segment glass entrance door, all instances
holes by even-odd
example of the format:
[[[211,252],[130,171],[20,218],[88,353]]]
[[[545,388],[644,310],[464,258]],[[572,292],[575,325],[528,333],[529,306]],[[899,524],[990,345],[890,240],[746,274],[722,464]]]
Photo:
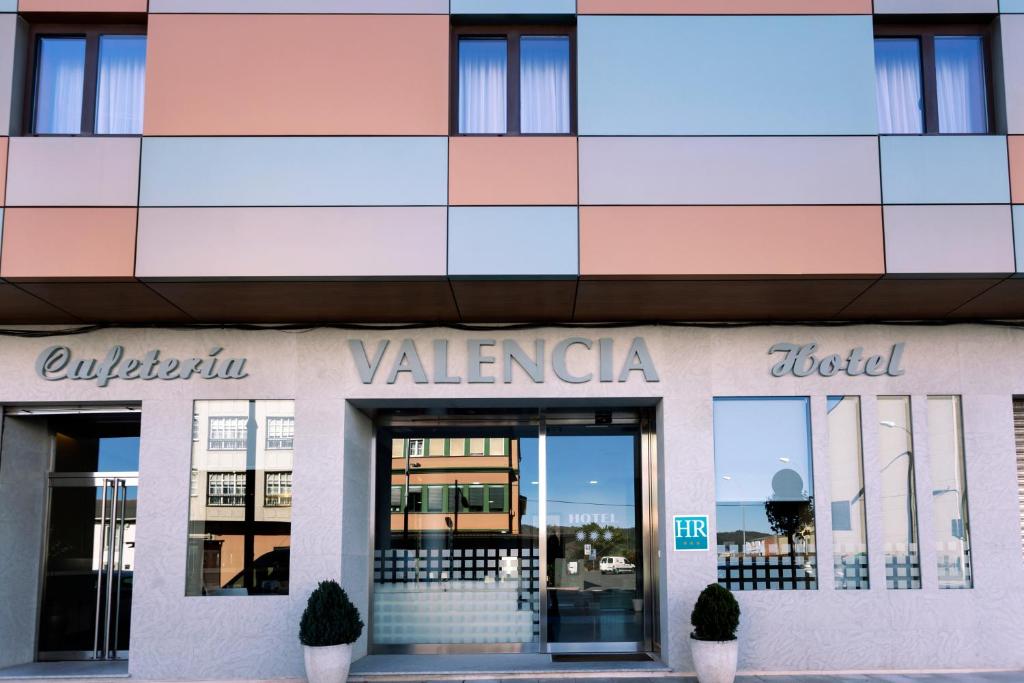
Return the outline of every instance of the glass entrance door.
[[[50,476],[46,549],[39,625],[38,656],[39,660],[98,659],[126,658],[128,650],[134,559],[138,470],[138,416],[119,417],[105,421],[102,416],[51,418],[54,432],[53,470]]]
[[[645,640],[645,610],[643,531],[639,430],[633,428],[549,427],[546,438],[546,639],[549,651],[624,651],[640,649]]]

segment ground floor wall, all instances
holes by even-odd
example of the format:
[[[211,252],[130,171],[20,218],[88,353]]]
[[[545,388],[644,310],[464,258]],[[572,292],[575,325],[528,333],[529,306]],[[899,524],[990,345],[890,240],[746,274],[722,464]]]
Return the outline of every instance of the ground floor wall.
[[[1024,329],[977,325],[871,327],[759,327],[728,329],[657,326],[614,329],[452,330],[377,331],[103,330],[81,335],[33,339],[0,337],[0,401],[3,405],[137,403],[142,411],[130,670],[139,679],[261,679],[303,676],[297,625],[308,594],[320,578],[339,578],[364,616],[370,608],[373,410],[401,406],[647,405],[655,409],[658,451],[657,493],[661,546],[657,552],[661,657],[676,671],[692,671],[688,645],[690,611],[700,590],[718,578],[715,538],[716,477],[713,398],[809,396],[819,573],[816,590],[739,590],[741,670],[815,670],[1024,668],[1020,615],[1024,612],[1024,580],[1012,400],[1024,392]],[[295,399],[295,422],[290,584],[288,595],[192,597],[185,596],[193,401],[202,399]],[[883,552],[877,396],[911,396],[917,491],[931,492],[926,397],[949,394],[962,396],[974,587],[958,591],[938,588],[930,495],[920,495],[921,589],[887,590]],[[0,666],[29,661],[33,658],[45,487],[39,434],[27,423],[8,420],[0,452],[0,594],[0,604],[17,606],[0,612]],[[832,576],[827,413],[828,396],[861,396],[866,510],[871,582],[869,590],[836,590]],[[123,347],[123,362],[159,348],[161,359],[246,358],[236,378],[146,379],[56,379],[68,370],[36,362],[48,347],[66,346],[73,358],[103,359],[113,347]],[[778,368],[786,353],[768,353],[777,343],[816,344],[815,360],[861,348],[865,357],[903,352],[895,364],[875,364],[876,376],[799,364]],[[709,514],[712,540],[709,552],[673,552],[672,515]],[[529,369],[508,357],[502,340],[512,340],[539,364]],[[368,652],[365,630],[355,656]]]

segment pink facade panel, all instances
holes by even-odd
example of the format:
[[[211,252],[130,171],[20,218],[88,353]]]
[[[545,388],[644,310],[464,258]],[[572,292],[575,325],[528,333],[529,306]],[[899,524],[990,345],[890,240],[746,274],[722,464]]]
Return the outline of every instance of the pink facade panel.
[[[1010,205],[978,205],[962,206],[938,205],[934,206],[888,206],[884,208],[886,266],[889,273],[912,274],[950,274],[1011,273],[1015,270],[1012,220]]]
[[[0,256],[0,277],[7,279],[34,279],[53,280],[83,278],[131,278],[134,268],[136,225],[136,208],[7,208],[4,213],[3,240]]]
[[[881,209],[877,206],[640,207],[581,207],[580,214],[581,276],[693,277],[720,276],[877,275],[884,273]]]
[[[147,12],[147,0],[19,0],[18,9],[23,12],[71,12],[140,13]]]
[[[270,277],[426,277],[446,275],[446,209],[442,207],[407,208],[401,207],[295,208],[153,208],[140,210],[137,277],[143,278]]]
[[[144,130],[148,135],[445,135],[448,129],[449,17],[436,15],[152,15],[150,19]]]
[[[1011,191],[1011,201],[1014,203],[1024,204],[1024,136],[1009,136],[1008,140],[1009,152],[1010,175]]]
[[[10,139],[8,163],[9,169],[6,199],[7,206],[136,206],[138,201],[140,139],[133,137],[16,137]]]
[[[451,137],[449,145],[449,200],[452,205],[568,205],[577,204],[577,141],[575,137],[474,137]]]
[[[604,14],[619,15],[640,14],[687,15],[745,15],[772,14],[781,15],[872,14],[872,0],[577,0],[577,10],[579,14]]]

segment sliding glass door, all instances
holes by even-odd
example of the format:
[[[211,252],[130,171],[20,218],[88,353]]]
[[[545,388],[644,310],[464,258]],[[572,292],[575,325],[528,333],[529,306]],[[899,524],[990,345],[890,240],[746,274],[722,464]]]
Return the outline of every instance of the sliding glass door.
[[[384,424],[378,430],[371,633],[374,652],[638,652],[652,648],[652,568],[645,554],[653,531],[644,511],[650,503],[643,433],[639,419],[631,414],[614,424],[596,424],[595,414],[541,416],[496,416],[446,424],[417,425],[414,420]]]

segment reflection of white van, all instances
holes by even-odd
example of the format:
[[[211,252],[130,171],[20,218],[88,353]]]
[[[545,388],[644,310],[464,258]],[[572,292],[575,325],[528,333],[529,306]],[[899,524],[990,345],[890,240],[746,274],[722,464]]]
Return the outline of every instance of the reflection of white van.
[[[571,561],[566,564],[567,570],[568,575],[574,575],[578,574],[578,561]]]
[[[519,578],[519,558],[512,556],[505,556],[500,558],[500,576],[502,580]]]
[[[630,573],[635,571],[635,565],[627,562],[626,558],[615,556],[607,556],[600,559],[599,567],[602,574],[607,574]]]

